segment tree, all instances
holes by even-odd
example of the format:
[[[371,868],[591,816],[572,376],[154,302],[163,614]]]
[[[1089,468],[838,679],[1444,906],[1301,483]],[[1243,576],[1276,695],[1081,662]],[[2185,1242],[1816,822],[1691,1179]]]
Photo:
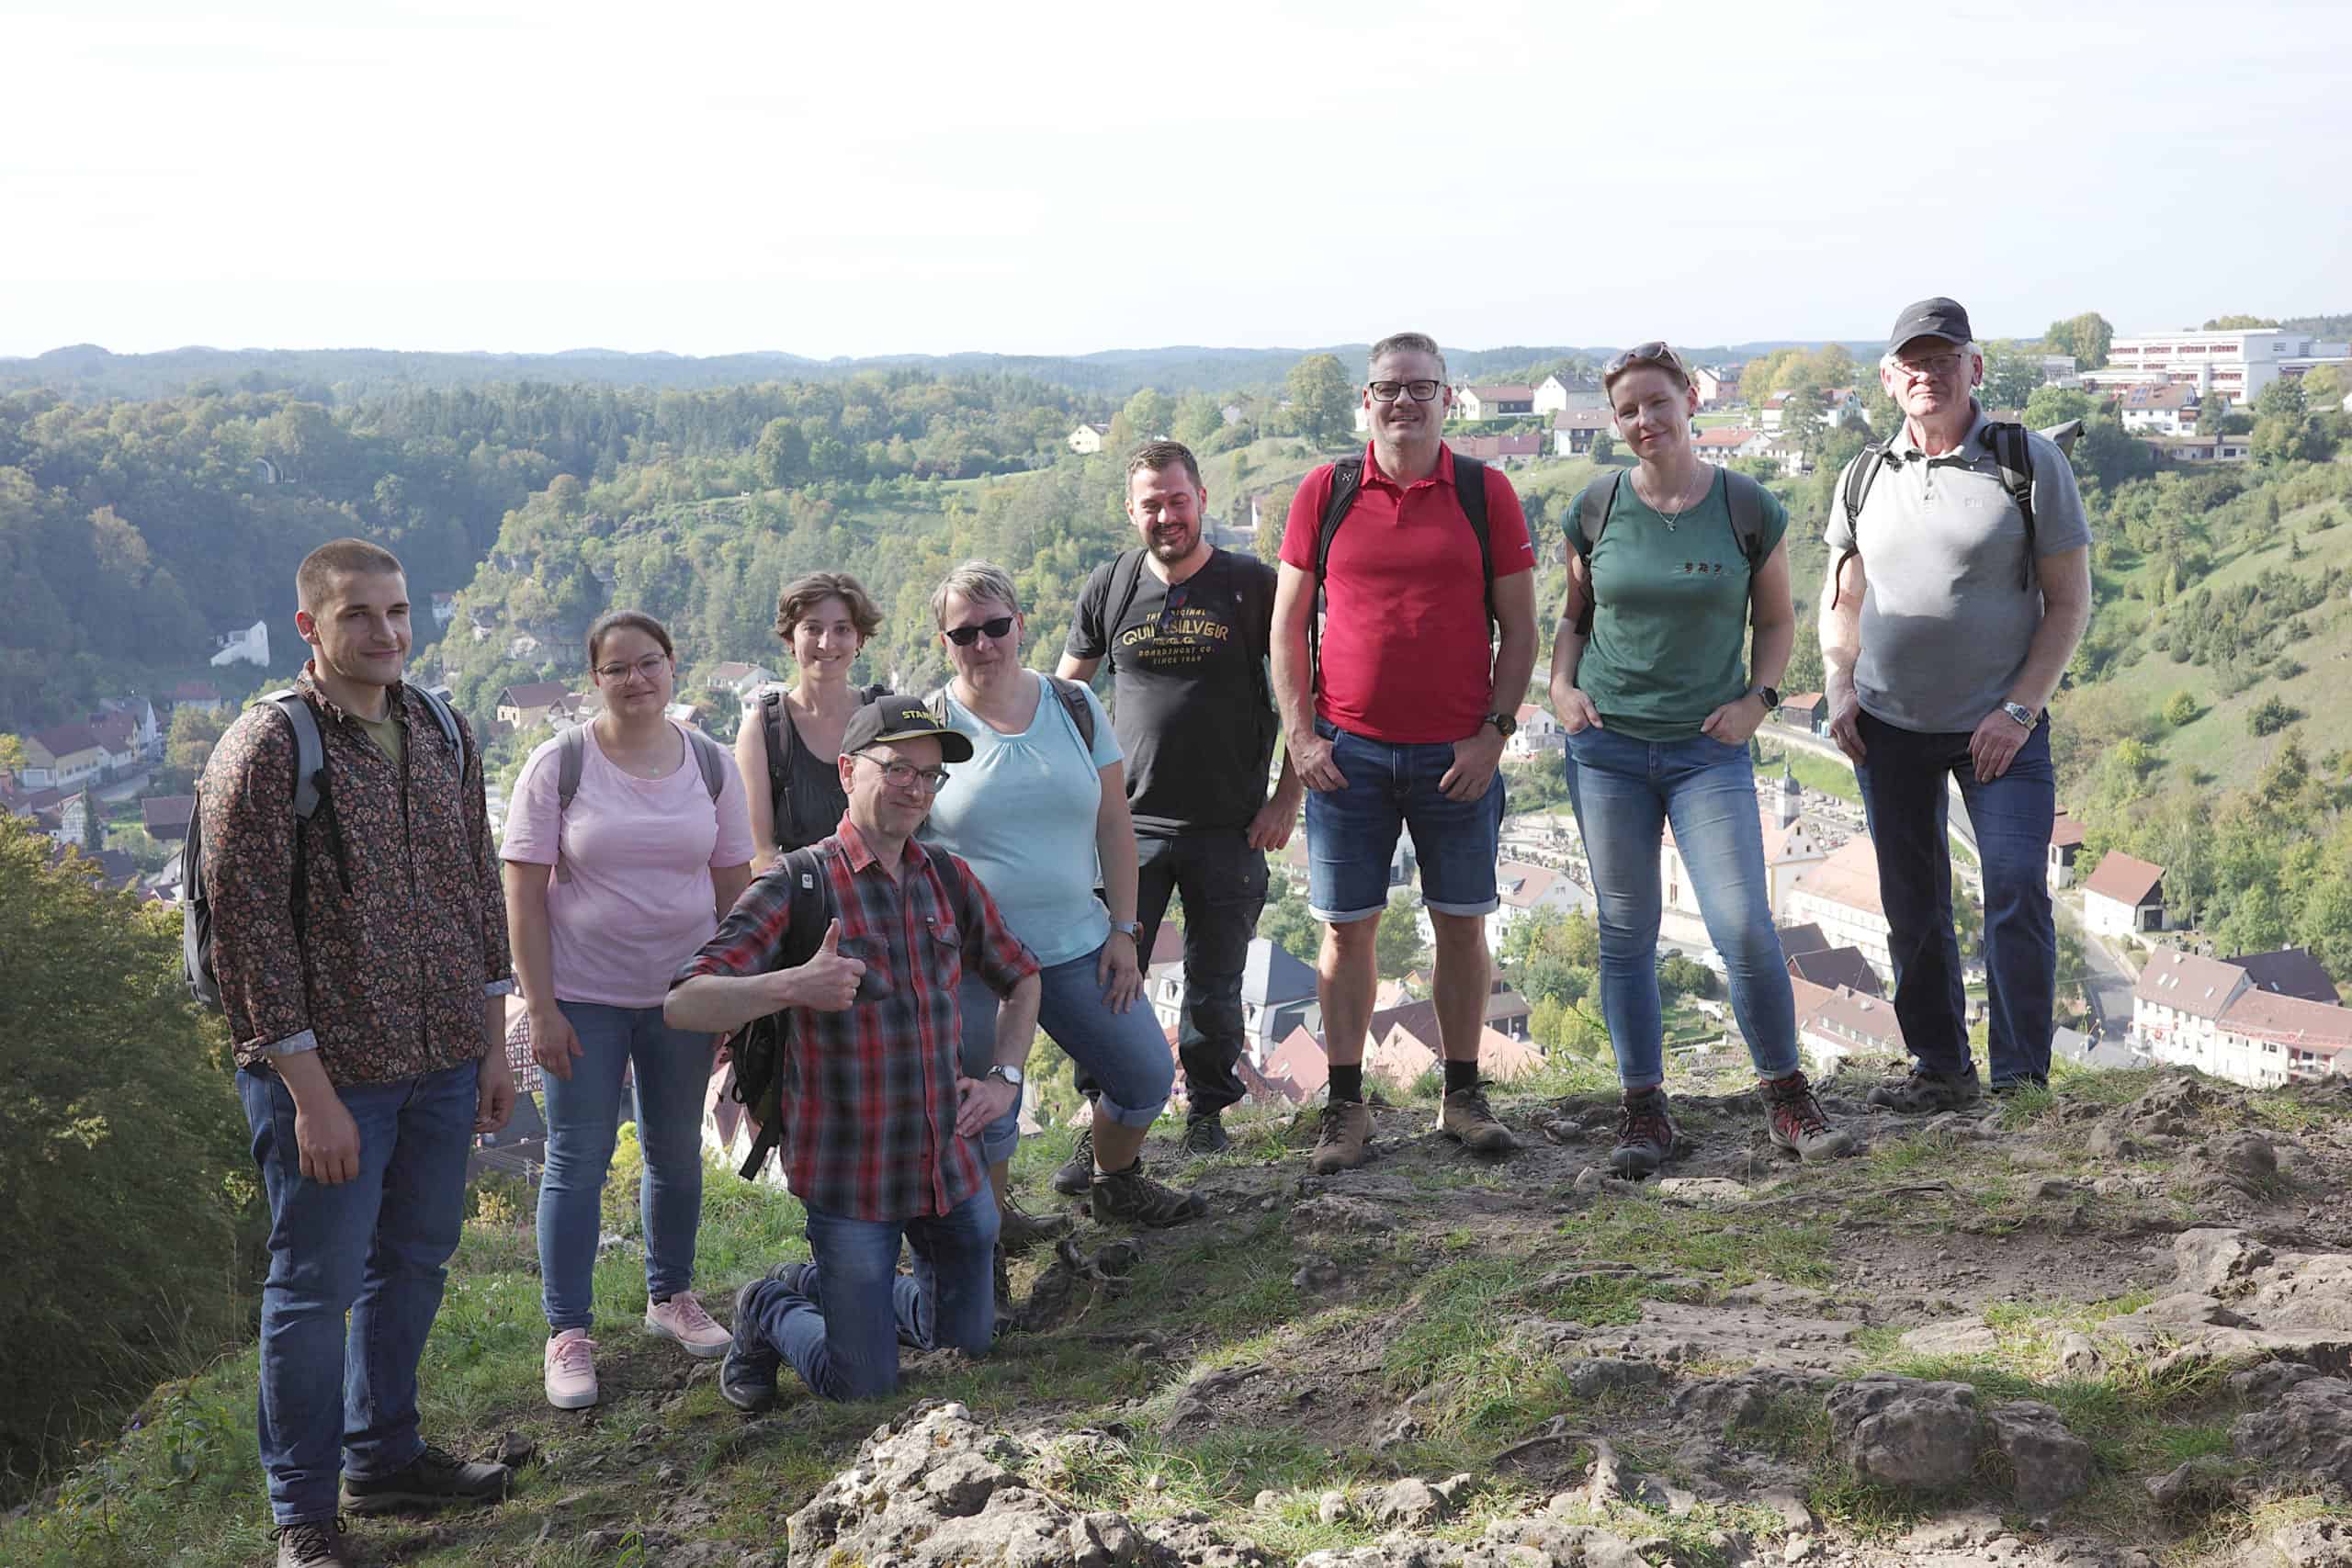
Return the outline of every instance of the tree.
[[[2246,721],[2249,733],[2258,738],[2278,733],[2301,719],[2304,715],[2275,694],[2266,698],[2248,712]]]
[[[811,446],[797,421],[782,418],[772,420],[762,432],[752,453],[752,469],[762,484],[770,489],[786,489],[803,482],[810,474]]]
[[[10,1290],[0,1292],[0,1340],[10,1348],[12,1393],[0,1405],[0,1474],[30,1476],[61,1461],[76,1439],[111,1429],[158,1377],[181,1374],[248,1331],[256,1194],[221,1025],[193,1011],[181,978],[178,912],[96,888],[83,863],[49,863],[50,843],[16,819],[0,814],[0,952],[7,954],[8,983],[0,991],[0,1244],[10,1258]],[[136,1051],[96,1047],[137,1041]]]
[[[229,716],[183,705],[175,709],[166,739],[165,756],[168,765],[200,771],[230,722]]]
[[[1140,444],[1171,434],[1175,417],[1175,405],[1170,397],[1147,386],[1132,395],[1122,411],[1132,444]],[[1118,454],[1124,458],[1126,448],[1123,447]]]
[[[2248,314],[2228,314],[2207,320],[2200,331],[2225,331],[2276,328],[2280,324],[2277,320]]]
[[[1357,400],[1342,363],[1333,355],[1326,354],[1306,356],[1292,367],[1285,382],[1299,429],[1317,447],[1329,446],[1346,434]]]
[[[1604,430],[1595,434],[1590,448],[1591,460],[1597,464],[1608,464],[1613,461],[1615,455],[1615,443],[1611,434]]]
[[[1781,407],[1781,435],[1810,455],[1816,449],[1823,436],[1826,422],[1826,412],[1818,389],[1809,384],[1799,387],[1791,393]]]
[[[12,734],[0,733],[0,773],[14,773],[21,771],[27,763],[22,739]]]
[[[1661,1001],[1668,1004],[1684,996],[1710,997],[1713,994],[1716,985],[1714,976],[1705,966],[1683,954],[1676,953],[1663,960],[1658,966],[1658,981]]]
[[[2023,409],[2036,389],[2044,384],[2044,377],[2040,358],[2018,352],[2011,346],[2000,345],[1987,352],[1983,396],[1987,406],[2007,409]]]
[[[1171,432],[1174,437],[1199,454],[1226,428],[1221,404],[1208,393],[1196,391],[1186,396],[1178,406],[1172,422]]]
[[[2033,389],[2024,403],[2023,423],[2037,430],[2075,420],[2088,420],[2096,411],[2093,400],[2081,391],[2045,384]]]
[[[2348,383],[2342,367],[2334,364],[2324,364],[2312,369],[2302,378],[2301,388],[2307,408],[2324,411],[2341,410],[2346,396],[2352,391],[2352,383]]]
[[[1280,558],[1280,549],[1291,505],[1296,491],[1295,483],[1276,486],[1259,498],[1259,521],[1253,541],[1254,553],[1268,565],[1278,565]]]
[[[2052,352],[2073,354],[2080,369],[2090,370],[2104,367],[2115,335],[2113,326],[2096,311],[2088,311],[2052,324],[2042,339]]]
[[[1256,933],[1302,962],[1313,965],[1317,962],[1321,938],[1320,927],[1303,898],[1288,890],[1278,898],[1268,901],[1261,912]]]
[[[1400,891],[1392,897],[1385,911],[1380,917],[1375,941],[1376,968],[1382,978],[1399,979],[1423,964],[1425,956],[1418,931],[1410,895]]]
[[[2177,729],[2193,721],[2199,714],[2199,706],[2193,694],[2185,689],[2172,694],[2164,705],[2161,716],[2167,727]]]

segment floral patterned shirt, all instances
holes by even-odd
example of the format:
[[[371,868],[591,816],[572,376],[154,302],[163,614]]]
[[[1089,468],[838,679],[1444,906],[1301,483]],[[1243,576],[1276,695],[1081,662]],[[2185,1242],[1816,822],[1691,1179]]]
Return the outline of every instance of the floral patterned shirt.
[[[495,1036],[486,1031],[484,999],[514,989],[498,859],[489,833],[481,759],[460,717],[460,749],[451,749],[424,699],[404,684],[392,689],[389,711],[406,733],[397,762],[376,745],[356,718],[322,693],[307,665],[295,685],[317,715],[325,757],[321,805],[307,822],[294,817],[295,741],[290,725],[274,705],[258,704],[238,717],[214,750],[199,784],[204,875],[212,910],[216,972],[241,1067],[314,1048],[334,1084],[372,1083],[413,1077],[480,1059]]]

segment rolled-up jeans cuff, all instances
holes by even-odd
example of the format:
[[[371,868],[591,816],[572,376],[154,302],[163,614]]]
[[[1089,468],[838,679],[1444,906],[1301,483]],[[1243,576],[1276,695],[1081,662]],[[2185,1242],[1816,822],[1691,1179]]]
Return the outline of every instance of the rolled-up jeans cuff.
[[[1115,1124],[1126,1127],[1148,1128],[1155,1122],[1167,1102],[1164,1099],[1156,1104],[1145,1109],[1130,1109],[1120,1105],[1106,1094],[1098,1093],[1094,1102],[1097,1112],[1105,1116]]]

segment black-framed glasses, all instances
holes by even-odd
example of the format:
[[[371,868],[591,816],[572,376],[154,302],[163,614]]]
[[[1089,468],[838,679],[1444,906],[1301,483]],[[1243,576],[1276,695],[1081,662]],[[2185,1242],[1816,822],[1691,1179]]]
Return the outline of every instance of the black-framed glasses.
[[[662,667],[670,661],[670,656],[662,653],[652,653],[628,663],[616,662],[595,666],[594,674],[605,681],[616,682],[633,673],[650,682],[655,680]]]
[[[1404,381],[1382,380],[1368,382],[1367,389],[1376,401],[1394,402],[1403,396],[1419,402],[1427,402],[1436,399],[1442,383],[1434,379],[1420,378]]]
[[[1690,378],[1688,367],[1677,353],[1663,340],[1651,340],[1623,351],[1611,357],[1603,367],[1602,375],[1604,384],[1633,367],[1645,364],[1655,365],[1669,370],[1687,385]]]
[[[944,629],[944,635],[957,647],[971,647],[983,633],[992,640],[1001,639],[1009,634],[1013,625],[1014,616],[1002,615],[979,623]]]
[[[901,790],[919,789],[925,793],[936,793],[951,777],[944,768],[920,769],[901,760],[888,761],[869,752],[861,751],[853,755],[873,763],[882,771],[886,783]]]

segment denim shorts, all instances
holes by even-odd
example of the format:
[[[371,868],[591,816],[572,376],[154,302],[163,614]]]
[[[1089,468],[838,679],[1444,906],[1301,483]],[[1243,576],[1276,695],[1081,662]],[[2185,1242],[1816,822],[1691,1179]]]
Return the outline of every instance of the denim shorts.
[[[1340,925],[1379,914],[1387,905],[1391,863],[1401,829],[1409,832],[1419,868],[1423,905],[1434,913],[1480,917],[1498,908],[1496,863],[1506,792],[1499,770],[1481,798],[1454,801],[1441,794],[1438,784],[1455,761],[1452,743],[1399,744],[1361,737],[1317,718],[1317,732],[1333,743],[1333,761],[1346,782],[1340,790],[1308,792],[1306,818],[1310,866],[1310,910],[1317,919]]]

